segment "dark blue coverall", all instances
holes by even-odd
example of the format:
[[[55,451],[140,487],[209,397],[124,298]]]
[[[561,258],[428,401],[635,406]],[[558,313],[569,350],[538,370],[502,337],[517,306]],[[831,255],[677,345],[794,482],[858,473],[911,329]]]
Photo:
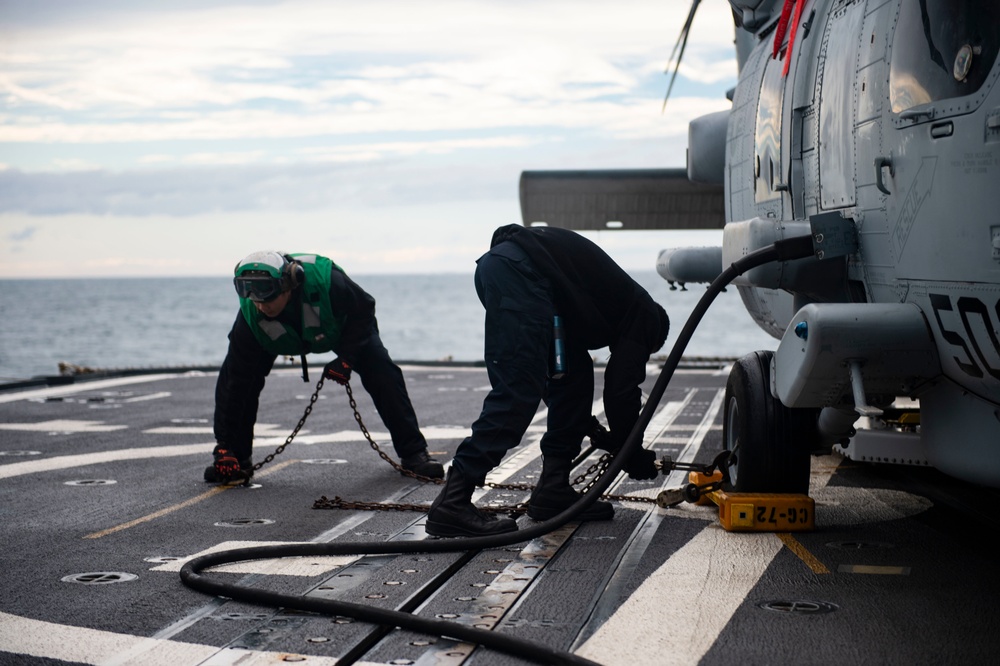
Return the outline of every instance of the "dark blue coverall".
[[[508,450],[519,444],[543,398],[549,410],[547,428],[540,445],[543,455],[571,459],[580,453],[582,440],[590,428],[594,388],[594,364],[588,350],[609,346],[611,353],[605,373],[604,403],[613,441],[620,446],[637,421],[641,404],[641,388],[649,356],[663,345],[669,324],[665,311],[599,247],[576,232],[553,228],[527,229],[517,224],[497,230],[492,248],[478,260],[474,283],[486,311],[484,356],[492,389],[485,399],[481,413],[472,426],[472,435],[461,443],[451,464],[469,479],[481,485],[487,473],[499,464]],[[565,375],[557,380],[551,377],[553,358],[553,316],[559,314],[564,320]]]

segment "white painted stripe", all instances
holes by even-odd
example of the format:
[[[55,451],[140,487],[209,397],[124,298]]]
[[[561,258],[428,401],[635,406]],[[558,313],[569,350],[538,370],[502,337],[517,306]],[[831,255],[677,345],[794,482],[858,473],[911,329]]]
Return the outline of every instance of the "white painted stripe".
[[[325,574],[360,559],[361,555],[289,557],[246,561],[212,568],[211,572],[219,572],[249,574],[301,576],[317,576]],[[249,541],[226,541],[184,558],[151,568],[150,571],[179,572],[184,564],[194,558],[221,551],[275,545],[293,545],[313,542]]]
[[[307,430],[300,431],[294,440],[296,444],[314,445],[315,444],[366,441],[359,428],[328,433],[312,434]],[[462,439],[471,435],[471,429],[463,426],[432,426],[420,428],[426,440],[439,440]],[[213,435],[215,430],[210,426],[162,426],[141,431],[145,434],[197,435]],[[290,425],[285,433],[275,433],[276,428],[272,427],[263,432],[256,428],[254,443],[256,447],[276,445],[284,442],[292,429]],[[372,438],[377,442],[384,441],[389,442],[391,438],[388,432],[368,431]]]
[[[177,425],[154,428],[141,431],[146,434],[183,434],[214,435],[214,428],[209,425]],[[259,441],[263,437],[280,438],[284,440],[286,433],[292,432],[292,427],[279,424],[257,422],[254,426],[254,433],[255,441]],[[301,430],[300,434],[308,433],[308,430]]]
[[[143,434],[159,434],[182,435],[214,435],[214,429],[210,426],[195,426],[191,427],[177,426],[168,426],[166,427],[160,427],[143,430]]]
[[[0,423],[0,430],[35,432],[85,433],[108,432],[127,429],[127,425],[104,425],[104,421],[66,420],[49,420],[33,423]]]
[[[671,401],[667,403],[654,414],[646,428],[646,439],[651,439],[654,443],[658,442],[662,433],[672,426],[673,422],[689,403],[693,399],[694,391],[687,393],[682,401]]]
[[[165,398],[169,397],[173,394],[170,392],[160,392],[152,394],[137,396],[124,399],[120,402],[127,403],[133,403]]]
[[[599,625],[604,617],[609,614],[622,595],[622,582],[633,575],[666,514],[657,508],[646,504],[634,507],[646,513],[633,532],[612,577],[608,579],[605,587],[595,605],[592,615],[571,648],[575,650],[581,643],[586,644],[606,621]],[[696,391],[691,389],[685,396],[684,401],[667,403],[651,420],[650,426],[654,428],[654,441],[661,441],[661,435],[692,401]],[[679,461],[690,462],[697,454],[702,444],[708,425],[716,418],[721,400],[716,399],[706,411],[699,426],[695,430],[680,454]],[[660,488],[667,488],[677,472],[673,472]],[[638,495],[653,491],[658,493],[658,489],[645,489],[632,494]],[[617,609],[610,617],[615,617],[622,609]]]
[[[602,663],[628,663],[632,666],[665,666],[699,662],[716,641],[719,635],[784,545],[773,533],[727,533],[717,522],[713,522],[677,552],[641,585],[576,653]],[[810,494],[821,496],[837,466],[830,458],[813,458]],[[692,444],[707,431],[708,415],[715,416],[720,408],[723,392],[719,391],[692,440]],[[669,631],[648,632],[649,617],[671,617]]]
[[[577,654],[604,664],[628,664],[632,666],[660,666],[692,664],[700,661],[783,546],[773,534],[727,533],[719,525],[710,525],[679,550],[638,588],[612,617],[578,650]],[[669,624],[660,631],[649,631],[649,618],[670,618]]]
[[[680,446],[682,447],[687,445],[690,440],[690,436],[661,436],[656,439],[656,443],[659,445]],[[715,430],[715,427],[712,427],[707,430]],[[691,430],[688,426],[685,430]],[[669,430],[670,428],[665,429]]]
[[[439,365],[427,365],[401,364],[399,366],[401,370],[414,373],[419,372],[448,373],[447,375],[442,375],[438,377],[429,377],[429,379],[451,379],[450,375],[458,373],[482,373],[486,371],[485,366],[468,366],[450,365],[446,362]]]
[[[126,449],[43,459],[4,465],[0,465],[0,479],[16,477],[22,475],[117,461],[172,457],[209,453],[214,449],[215,442],[208,443]],[[472,432],[459,428],[443,427],[436,431],[431,430],[432,434],[438,435],[440,439],[453,439],[466,437]],[[323,443],[334,441],[356,441],[353,439],[322,439],[318,435],[316,442],[300,435],[295,441],[296,444]],[[254,441],[257,447],[280,444],[286,440],[283,436],[274,438],[260,438]],[[534,422],[542,420],[547,414],[547,410],[542,409],[536,416]],[[519,459],[522,467],[539,454],[535,452],[533,457]],[[517,469],[506,469],[501,474],[506,478],[513,474]],[[529,432],[544,432],[544,428],[531,426]],[[363,439],[359,431],[355,439]],[[389,433],[381,433],[387,438]]]
[[[85,381],[74,383],[69,385],[9,393],[0,392],[0,403],[15,402],[21,400],[40,399],[70,395],[77,393],[86,392],[142,383],[160,381],[166,379],[182,377],[184,375],[172,374],[152,374],[103,380]]]
[[[681,462],[693,462],[705,438],[722,407],[725,395],[723,390],[718,390],[706,411],[702,420],[693,433],[684,449],[678,455],[677,460]],[[682,485],[688,483],[688,471],[674,470],[668,477],[663,487]],[[688,396],[693,396],[694,390]]]
[[[137,460],[151,458],[161,458],[200,454],[211,454],[216,443],[206,443],[171,446],[127,449],[58,457],[4,465],[0,465],[0,479],[48,471],[126,460]]]
[[[18,654],[97,666],[224,666],[234,664],[242,666],[261,666],[288,663],[282,659],[290,653],[283,653],[228,649],[205,645],[142,637],[100,630],[63,625],[20,617],[0,611],[0,653]],[[330,657],[309,656],[303,663],[313,666],[335,666],[337,659]]]

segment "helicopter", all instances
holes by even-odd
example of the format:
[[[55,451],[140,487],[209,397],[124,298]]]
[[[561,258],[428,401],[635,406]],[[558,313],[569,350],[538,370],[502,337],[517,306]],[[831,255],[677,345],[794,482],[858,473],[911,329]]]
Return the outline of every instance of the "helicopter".
[[[579,229],[722,229],[722,247],[669,248],[658,254],[657,271],[673,284],[711,282],[736,260],[780,240],[808,236],[826,245],[809,256],[750,269],[732,281],[754,322],[778,341],[775,349],[750,352],[733,363],[727,383],[723,415],[723,446],[731,452],[729,474],[733,490],[748,492],[808,492],[810,454],[833,449],[855,460],[930,466],[965,482],[1000,488],[1000,84],[1000,4],[992,0],[731,0],[739,78],[727,95],[733,107],[695,119],[689,125],[686,169],[522,172],[520,194],[523,222]],[[675,51],[678,68],[699,0],[694,1]]]

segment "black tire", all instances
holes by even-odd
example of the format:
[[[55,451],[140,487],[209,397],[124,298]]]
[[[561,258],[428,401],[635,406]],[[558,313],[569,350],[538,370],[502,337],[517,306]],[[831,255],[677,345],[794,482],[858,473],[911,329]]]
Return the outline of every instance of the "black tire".
[[[727,381],[723,430],[723,445],[726,450],[735,451],[735,459],[729,469],[732,490],[740,492],[808,494],[810,465],[810,450],[816,429],[816,410],[787,408],[770,393],[770,368],[773,351],[757,351],[741,358],[734,364]]]

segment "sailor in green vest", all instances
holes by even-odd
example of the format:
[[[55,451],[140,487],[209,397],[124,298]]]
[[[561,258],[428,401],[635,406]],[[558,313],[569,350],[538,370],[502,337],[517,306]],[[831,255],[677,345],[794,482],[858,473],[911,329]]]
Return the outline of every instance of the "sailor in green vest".
[[[443,478],[443,465],[430,458],[399,367],[393,362],[381,340],[375,315],[375,300],[344,273],[342,269],[326,257],[309,254],[286,255],[272,251],[260,251],[247,256],[235,268],[234,284],[240,299],[240,311],[229,335],[229,348],[217,379],[214,427],[216,442],[213,465],[205,469],[205,480],[211,482],[232,480],[252,475],[252,441],[260,394],[277,355],[297,355],[304,360],[307,353],[335,352],[338,357],[324,368],[325,377],[346,385],[355,370],[389,432],[402,468],[427,477]]]

